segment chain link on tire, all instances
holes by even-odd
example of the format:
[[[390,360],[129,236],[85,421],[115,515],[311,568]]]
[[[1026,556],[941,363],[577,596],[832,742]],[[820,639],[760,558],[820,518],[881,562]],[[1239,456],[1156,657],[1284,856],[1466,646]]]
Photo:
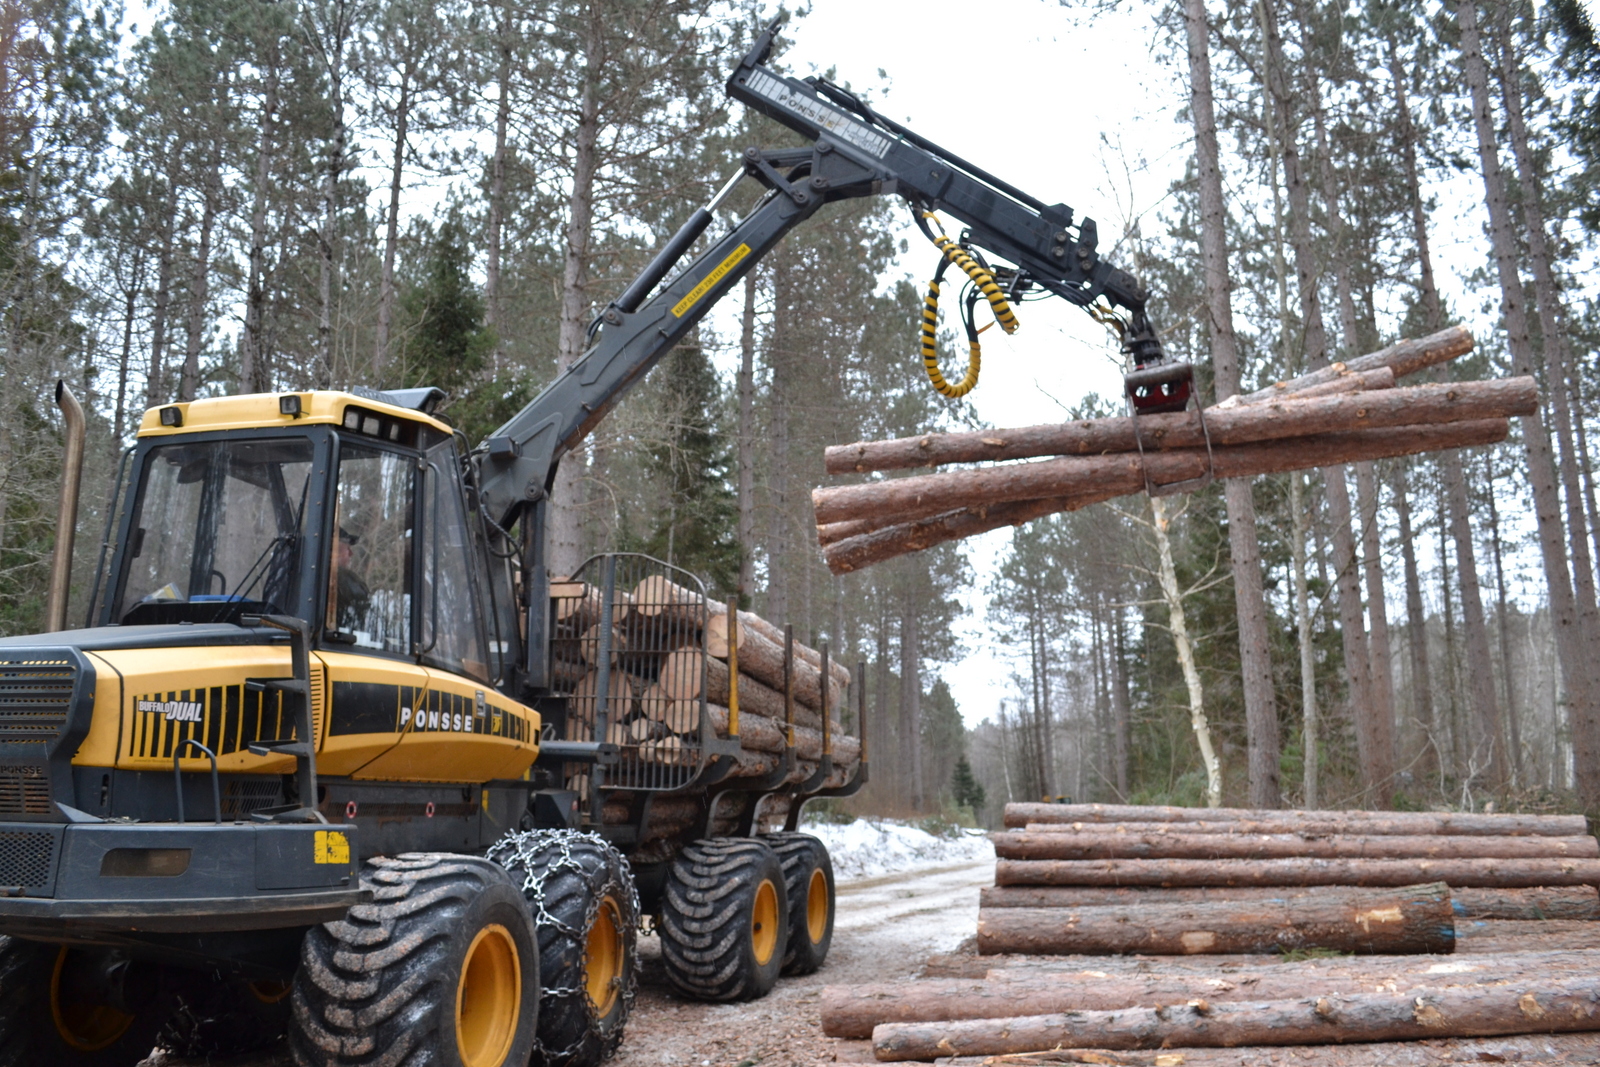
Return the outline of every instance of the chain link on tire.
[[[372,890],[372,902],[351,907],[346,918],[314,927],[306,936],[292,994],[291,1049],[299,1067],[459,1067],[469,1059],[472,1067],[523,1067],[531,1053],[537,1022],[538,958],[532,922],[520,893],[505,870],[481,858],[454,854],[414,853],[368,860],[361,874],[362,887]],[[480,944],[502,945],[505,939],[514,944],[515,1010],[503,1041],[473,1045],[476,1007],[464,1012],[473,984]],[[492,1016],[504,998],[486,998],[484,1012]]]
[[[486,857],[507,869],[518,882],[533,916],[538,939],[543,987],[534,1063],[550,1067],[594,1067],[614,1052],[621,1042],[637,989],[637,938],[639,905],[631,869],[626,859],[599,835],[570,830],[536,830],[510,833],[489,849]],[[607,936],[606,924],[621,938],[617,958],[591,959],[590,945]],[[594,979],[606,989],[596,991]]]
[[[232,1056],[264,1050],[276,1044],[286,1035],[290,1014],[290,984],[265,981],[250,982],[214,971],[184,971],[175,981],[177,1007],[161,1030],[158,1046],[175,1056],[195,1059]]]
[[[704,1000],[727,1001],[757,999],[771,990],[781,969],[788,929],[788,901],[781,864],[768,844],[755,838],[720,838],[694,841],[673,861],[664,887],[660,932],[664,965],[670,983],[684,995]]]
[[[835,881],[830,857],[822,841],[808,834],[783,832],[763,835],[763,839],[772,847],[782,865],[789,904],[789,932],[782,970],[783,975],[798,976],[814,973],[823,965],[831,945],[835,911]]]

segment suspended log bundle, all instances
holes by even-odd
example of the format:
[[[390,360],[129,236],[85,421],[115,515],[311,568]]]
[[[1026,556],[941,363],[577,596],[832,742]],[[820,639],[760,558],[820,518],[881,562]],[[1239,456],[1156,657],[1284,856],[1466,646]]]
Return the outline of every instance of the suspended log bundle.
[[[1394,379],[1471,351],[1472,336],[1459,326],[1373,354],[1198,411],[1073,421],[1065,424],[948,434],[837,446],[826,450],[825,465],[831,474],[864,474],[956,463],[986,463],[992,465],[817,489],[812,492],[819,540],[830,568],[837,575],[911,551],[1144,490],[1210,476],[1245,477],[1493,443],[1507,436],[1510,417],[1537,411],[1537,383],[1531,378],[1394,387]]]

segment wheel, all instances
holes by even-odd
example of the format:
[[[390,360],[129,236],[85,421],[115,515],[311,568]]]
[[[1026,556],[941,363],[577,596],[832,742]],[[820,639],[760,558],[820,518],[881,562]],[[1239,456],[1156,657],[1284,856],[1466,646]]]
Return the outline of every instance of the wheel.
[[[782,868],[772,849],[762,840],[750,838],[722,838],[693,841],[671,865],[664,888],[660,932],[664,965],[669,981],[679,991],[696,999],[723,1001],[748,1000],[764,996],[776,982],[783,960],[783,943],[787,931],[788,903]]]
[[[158,969],[109,950],[79,949],[0,937],[0,1067],[131,1067],[150,1054],[169,1007]]]
[[[176,1057],[195,1058],[230,1056],[264,1050],[278,1043],[285,1036],[290,1018],[291,983],[271,980],[248,981],[214,972],[188,971],[174,979],[176,1008],[160,1032],[158,1045]]]
[[[550,1067],[594,1067],[619,1047],[637,988],[637,935],[639,907],[631,869],[623,856],[598,835],[568,830],[536,830],[506,835],[490,849],[486,857],[507,869],[520,884],[533,916],[539,947],[542,990],[534,1063]]]
[[[290,1048],[299,1067],[364,1067],[387,1064],[439,1067],[522,1067],[530,1056],[536,1032],[539,979],[537,950],[530,914],[510,876],[497,865],[476,857],[437,853],[411,853],[368,861],[361,874],[362,886],[373,891],[373,902],[350,907],[347,918],[312,928],[306,935],[291,997]]]
[[[796,833],[776,833],[763,836],[778,857],[783,869],[789,908],[789,935],[781,973],[796,976],[814,973],[823,965],[830,947],[835,915],[835,880],[830,858],[825,845],[813,836]]]

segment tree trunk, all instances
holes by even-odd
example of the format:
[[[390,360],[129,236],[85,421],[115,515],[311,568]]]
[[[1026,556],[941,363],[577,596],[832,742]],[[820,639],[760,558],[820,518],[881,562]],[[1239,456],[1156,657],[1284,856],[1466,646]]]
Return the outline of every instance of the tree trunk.
[[[1502,555],[1499,515],[1494,493],[1490,491],[1486,496],[1490,520],[1491,544],[1494,557],[1497,597],[1498,628],[1509,748],[1509,768],[1514,786],[1520,787],[1524,784],[1523,777],[1521,731],[1517,705],[1510,634],[1509,607]],[[1494,485],[1494,470],[1491,465],[1487,471],[1488,485]]]
[[[1478,814],[1457,812],[1269,811],[1236,808],[1206,809],[1169,806],[1077,804],[1067,805],[1015,803],[1005,806],[1004,826],[1014,828],[1036,823],[1070,824],[1074,823],[1111,824],[1141,822],[1164,823],[1189,823],[1230,827],[1225,832],[1292,832],[1298,829],[1308,833],[1339,832],[1433,834],[1465,834],[1571,836],[1587,833],[1587,821],[1583,815]]]
[[[996,1055],[1066,1048],[1116,1049],[1310,1044],[1407,1040],[1436,1037],[1584,1031],[1594,1028],[1592,1001],[1600,996],[1600,977],[1589,975],[1549,978],[1530,973],[1524,981],[1501,985],[1441,988],[1420,995],[1407,991],[1213,1005],[1204,999],[1186,1009],[1138,1008],[1109,1012],[1089,1011],[963,1022],[884,1024],[874,1030],[874,1053],[880,1059],[932,1059],[951,1056]]]
[[[567,204],[568,216],[563,245],[563,267],[557,355],[557,373],[567,370],[584,350],[590,260],[594,215],[594,194],[597,175],[601,70],[599,19],[603,17],[598,3],[589,3],[585,18],[585,41],[578,121],[572,133],[572,183]],[[554,479],[548,507],[548,566],[553,573],[571,574],[582,559],[581,489],[583,478],[583,454],[575,449],[561,460]]]
[[[1289,475],[1291,521],[1291,560],[1299,652],[1302,726],[1302,802],[1307,809],[1319,806],[1320,731],[1316,690],[1315,651],[1307,567],[1307,537],[1310,519],[1305,506],[1302,473],[1294,472]]]
[[[373,362],[374,382],[384,383],[384,368],[388,355],[395,296],[394,272],[398,238],[398,219],[411,101],[410,69],[401,70],[401,84],[393,118],[393,132],[394,138],[389,187],[389,200],[385,220],[385,237]]]
[[[1113,606],[1114,653],[1112,662],[1113,684],[1114,746],[1114,776],[1119,801],[1126,800],[1129,790],[1129,773],[1131,706],[1130,681],[1127,669],[1122,610],[1119,606]]]
[[[175,261],[174,250],[177,229],[178,191],[176,178],[169,174],[169,190],[161,219],[158,223],[161,231],[161,243],[157,271],[157,285],[152,312],[149,374],[147,380],[146,407],[156,407],[170,395],[164,388],[164,361],[168,332],[168,319]]]
[[[1184,833],[1180,824],[1173,832],[1050,831],[1010,831],[991,835],[997,858],[1023,860],[1368,858],[1380,859],[1547,858],[1555,857],[1600,858],[1600,847],[1590,835],[1557,837],[1535,836],[1360,834],[1358,830],[1329,836],[1300,833]]]
[[[1177,579],[1168,531],[1168,518],[1163,497],[1150,497],[1152,523],[1159,560],[1159,581],[1168,612],[1170,629],[1184,677],[1188,696],[1191,727],[1195,736],[1207,782],[1207,805],[1212,808],[1221,807],[1222,769],[1212,741],[1208,719],[1204,707],[1203,690],[1188,634],[1186,616]]]
[[[1453,886],[1516,887],[1593,884],[1600,880],[1600,859],[1567,858],[1551,859],[1328,859],[1288,858],[1260,860],[1135,859],[1084,861],[1060,860],[997,860],[995,885],[1172,885],[1308,886],[1313,885],[1403,886],[1441,880]]]
[[[920,812],[924,802],[920,752],[921,742],[920,730],[921,666],[919,619],[920,599],[907,589],[902,613],[900,636],[900,672],[901,686],[899,708],[900,760],[903,786],[914,810]]]
[[[752,589],[754,580],[755,511],[754,486],[754,460],[755,440],[754,407],[755,392],[754,379],[756,298],[755,273],[751,271],[744,279],[744,300],[741,324],[740,366],[737,379],[738,401],[738,422],[737,433],[738,465],[737,483],[738,501],[737,534],[740,556],[738,595],[742,597]]]
[[[1337,886],[1292,889],[1252,887],[995,887],[980,889],[980,908],[1062,908],[1117,905],[1136,908],[1146,903],[1189,903],[1201,901],[1252,901],[1310,897],[1341,899],[1369,891]],[[1594,886],[1484,889],[1471,887],[1451,889],[1452,904],[1458,918],[1522,921],[1547,920],[1595,921],[1600,918],[1600,898]]]
[[[1475,720],[1482,743],[1487,746],[1489,787],[1498,792],[1506,785],[1499,703],[1495,691],[1487,626],[1483,612],[1474,541],[1469,521],[1470,507],[1461,455],[1455,451],[1439,456],[1448,506],[1449,522],[1456,551],[1457,569],[1457,588],[1460,593],[1469,683]]]
[[[245,392],[265,392],[270,391],[273,375],[267,364],[263,332],[265,303],[264,266],[268,184],[272,179],[272,146],[279,88],[279,73],[275,63],[267,70],[259,132],[251,214],[245,327],[239,384]]]
[[[211,246],[219,205],[221,176],[220,171],[220,144],[213,142],[213,168],[202,177],[202,214],[199,240],[193,268],[191,272],[185,356],[178,397],[181,403],[196,399],[199,383],[201,349],[204,341],[211,265]]]
[[[1415,764],[1420,775],[1432,774],[1438,767],[1434,721],[1432,684],[1428,651],[1427,618],[1421,595],[1420,575],[1415,551],[1405,467],[1397,465],[1395,471],[1394,496],[1405,577],[1407,612],[1407,642],[1412,674],[1410,688],[1415,719],[1421,735],[1421,750]]]
[[[495,38],[499,59],[495,124],[495,147],[491,162],[486,242],[486,268],[484,290],[484,326],[497,330],[501,328],[500,300],[501,296],[501,266],[505,205],[505,181],[512,66],[512,10],[510,0],[501,0],[500,8],[501,14]],[[501,371],[500,360],[501,345],[497,340],[494,371],[497,375]]]
[[[1578,794],[1586,806],[1600,802],[1600,707],[1596,707],[1593,654],[1595,640],[1574,596],[1550,442],[1542,421],[1534,414],[1521,421],[1554,628],[1566,692]],[[1518,373],[1534,374],[1535,360],[1517,264],[1516,235],[1511,223],[1488,92],[1488,75],[1481,49],[1475,0],[1459,0],[1457,9],[1463,70],[1470,92],[1494,256],[1499,278],[1507,343]]]

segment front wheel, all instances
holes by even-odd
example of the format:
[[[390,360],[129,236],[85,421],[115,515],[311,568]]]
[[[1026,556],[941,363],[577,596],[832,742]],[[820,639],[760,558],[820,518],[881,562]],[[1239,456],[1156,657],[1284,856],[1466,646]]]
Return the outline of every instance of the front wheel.
[[[719,838],[692,842],[672,863],[664,889],[660,930],[663,959],[669,982],[682,993],[697,999],[720,1001],[750,1000],[765,996],[775,984],[782,965],[788,933],[788,900],[782,866],[767,843],[754,838]]]
[[[416,853],[369,860],[362,873],[362,886],[373,891],[372,903],[351,906],[346,919],[313,928],[306,936],[292,994],[291,1049],[299,1067],[374,1067],[379,1064],[424,1063],[441,1067],[524,1067],[531,1053],[536,1033],[539,983],[538,954],[530,916],[518,890],[504,870],[481,858],[452,854]]]
[[[72,948],[0,937],[0,1067],[127,1067],[149,1055],[170,1006],[158,971],[112,950]]]
[[[536,925],[543,983],[535,1063],[548,1067],[595,1067],[620,1046],[637,987],[637,935],[639,906],[631,870],[625,858],[599,835],[569,830],[537,830],[506,835],[489,850],[488,858],[506,868],[520,884]]]

